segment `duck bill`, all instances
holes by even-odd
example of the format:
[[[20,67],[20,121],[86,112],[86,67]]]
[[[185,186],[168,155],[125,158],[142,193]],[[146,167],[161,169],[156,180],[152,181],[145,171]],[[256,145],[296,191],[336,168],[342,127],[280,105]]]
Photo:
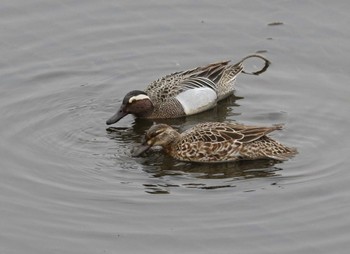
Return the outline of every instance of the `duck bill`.
[[[132,152],[132,156],[135,157],[137,157],[141,155],[145,152],[151,148],[151,145],[145,144],[140,145],[139,147],[135,147]]]
[[[106,121],[106,124],[109,125],[113,124],[117,122],[128,114],[128,113],[124,111],[124,105],[121,105],[120,109],[119,110],[119,111]]]

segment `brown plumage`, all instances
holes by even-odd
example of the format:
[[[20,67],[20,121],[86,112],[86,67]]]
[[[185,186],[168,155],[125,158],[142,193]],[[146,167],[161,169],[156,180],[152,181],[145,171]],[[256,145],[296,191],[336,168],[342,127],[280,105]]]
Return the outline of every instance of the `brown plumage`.
[[[287,147],[265,135],[273,131],[282,129],[281,125],[269,127],[265,127],[247,126],[239,124],[229,123],[209,122],[196,125],[192,128],[180,134],[171,127],[165,124],[154,125],[147,131],[144,144],[137,148],[133,153],[134,156],[138,156],[153,146],[162,146],[167,154],[181,161],[206,162],[224,162],[240,160],[268,159],[285,160],[293,156],[297,153],[296,149]]]

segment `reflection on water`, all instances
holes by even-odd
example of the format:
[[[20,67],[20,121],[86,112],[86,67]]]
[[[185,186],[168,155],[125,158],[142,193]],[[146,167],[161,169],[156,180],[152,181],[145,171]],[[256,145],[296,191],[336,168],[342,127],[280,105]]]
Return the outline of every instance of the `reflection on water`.
[[[145,184],[146,190],[149,193],[157,194],[162,193],[169,193],[169,187],[181,187],[204,189],[214,189],[236,187],[237,180],[238,181],[255,178],[259,178],[277,176],[277,172],[282,169],[275,166],[275,165],[282,162],[273,160],[237,161],[239,162],[221,163],[213,164],[181,162],[177,161],[161,153],[153,152],[146,157],[148,158],[138,159],[138,160],[144,167],[144,171],[149,173],[150,177],[162,179],[170,176],[173,178],[170,184],[159,183],[149,184]],[[210,181],[212,180],[222,180],[220,181]]]
[[[270,4],[265,1],[178,1],[172,5],[169,1],[106,1],[19,0],[1,2],[0,131],[0,200],[1,208],[0,253],[154,253],[156,243],[158,253],[228,253],[232,252],[252,254],[285,253],[349,253],[350,208],[349,167],[346,159],[349,153],[349,73],[346,67],[349,53],[349,1],[282,1]],[[181,130],[203,121],[235,121],[245,124],[259,125],[286,124],[286,131],[273,133],[277,140],[299,149],[299,156],[280,164],[270,160],[217,164],[200,164],[179,162],[156,150],[142,158],[132,158],[129,151],[141,142],[143,134],[154,122],[127,117],[106,131],[105,121],[118,109],[114,100],[121,100],[126,93],[135,89],[142,90],[149,82],[167,74],[222,60],[237,60],[252,52],[265,53],[272,63],[268,71],[259,77],[240,75],[237,80],[236,95],[244,95],[244,99],[232,96],[210,111],[190,117],[163,121]],[[255,70],[255,62],[246,63],[247,70]],[[172,193],[167,195],[151,195],[147,193]]]
[[[214,189],[231,187],[235,187],[235,181],[253,178],[258,178],[275,176],[277,171],[282,169],[273,166],[281,161],[269,160],[242,161],[226,163],[188,163],[178,161],[164,154],[159,149],[155,148],[148,152],[141,158],[132,158],[143,166],[143,170],[149,174],[150,178],[156,178],[160,179],[173,176],[172,183],[167,182],[153,183],[145,183],[144,186],[148,193],[158,194],[169,193],[168,189],[171,187],[179,187],[181,186],[189,188],[208,189]],[[183,131],[200,122],[211,121],[218,121],[222,122],[227,120],[228,116],[239,115],[234,109],[240,105],[235,102],[244,98],[233,95],[219,103],[217,107],[211,110],[192,116],[181,118],[156,120],[156,121],[145,119],[135,119],[131,127],[111,127],[107,128],[108,137],[115,140],[136,146],[142,142],[145,132],[155,123],[165,123]],[[222,180],[213,184],[210,179]]]

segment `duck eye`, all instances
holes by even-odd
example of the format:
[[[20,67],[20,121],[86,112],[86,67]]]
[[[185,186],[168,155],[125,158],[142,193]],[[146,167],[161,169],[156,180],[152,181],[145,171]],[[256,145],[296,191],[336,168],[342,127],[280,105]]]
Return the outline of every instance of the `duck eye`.
[[[147,133],[147,135],[149,139],[152,138],[156,137],[157,136],[163,132],[163,130],[158,130],[153,132]]]
[[[164,131],[163,130],[163,129],[159,129],[161,130],[158,130],[154,133],[159,134]]]
[[[154,132],[150,133],[150,138],[156,137],[159,133],[157,132]]]

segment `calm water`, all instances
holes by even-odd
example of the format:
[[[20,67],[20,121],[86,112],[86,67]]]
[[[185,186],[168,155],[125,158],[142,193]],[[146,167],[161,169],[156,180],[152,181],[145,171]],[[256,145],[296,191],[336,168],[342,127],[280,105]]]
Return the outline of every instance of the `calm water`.
[[[349,82],[350,32],[349,1],[179,1],[175,4],[159,0],[142,3],[134,1],[71,1],[61,0],[45,1],[3,0],[0,4],[0,136],[0,253],[248,253],[348,253],[350,246],[350,171],[347,160],[350,153],[350,86]],[[151,81],[165,74],[225,59],[236,61],[253,52],[261,52],[273,62],[268,71],[260,76],[239,75],[235,94],[209,113],[170,122],[181,129],[205,120],[231,121],[260,125],[285,124],[285,129],[272,135],[276,139],[299,150],[297,157],[282,163],[263,161],[210,165],[179,163],[157,152],[148,157],[134,159],[130,155],[130,149],[141,140],[141,136],[151,123],[127,117],[109,129],[104,122],[114,113],[126,92],[135,89],[142,89]]]

